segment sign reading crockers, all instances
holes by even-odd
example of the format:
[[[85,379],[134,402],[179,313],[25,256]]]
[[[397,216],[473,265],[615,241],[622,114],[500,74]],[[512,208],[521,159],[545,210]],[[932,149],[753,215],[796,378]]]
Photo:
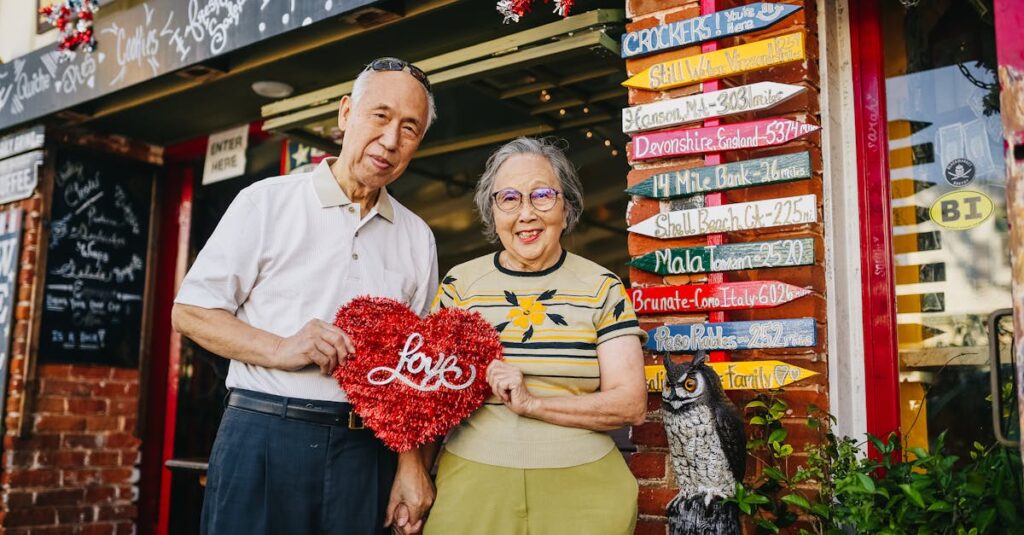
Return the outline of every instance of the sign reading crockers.
[[[750,281],[732,283],[631,288],[628,293],[637,314],[661,314],[665,313],[716,310],[739,310],[769,308],[777,306],[809,294],[810,290],[777,281]]]
[[[623,82],[624,86],[648,90],[666,90],[711,79],[715,79],[794,61],[803,60],[805,56],[804,35],[798,32],[699,55],[686,57],[653,65]]]
[[[651,198],[666,199],[780,182],[785,182],[809,178],[812,174],[809,152],[791,154],[734,162],[720,165],[692,168],[657,174],[627,189],[627,193]]]
[[[799,196],[669,212],[656,215],[629,227],[628,231],[652,237],[666,239],[718,233],[811,223],[817,222],[817,204],[815,195]]]
[[[763,361],[715,362],[706,363],[712,367],[722,380],[722,385],[725,390],[767,390],[781,388],[816,375],[816,372],[775,360]],[[645,366],[645,373],[648,385],[648,392],[660,392],[664,387],[666,375],[664,366],[660,365]]]
[[[621,40],[621,58],[634,57],[681,47],[705,41],[767,28],[802,7],[793,5],[758,2],[743,6],[725,10],[714,13],[624,34]]]
[[[781,348],[811,347],[816,344],[815,318],[795,319],[667,325],[648,330],[649,339],[645,347],[657,352],[690,352],[716,350],[735,350]]]
[[[627,133],[664,128],[721,116],[766,109],[776,105],[806,90],[805,87],[773,82],[760,82],[754,84],[652,103],[623,109],[622,118],[623,132]]]
[[[787,119],[764,119],[756,121],[700,128],[683,128],[662,132],[635,135],[629,147],[631,160],[644,160],[673,157],[682,155],[779,145],[820,129],[816,126]]]
[[[690,274],[808,265],[815,261],[813,238],[791,239],[692,247],[660,249],[629,261],[630,266],[661,275],[671,275]]]

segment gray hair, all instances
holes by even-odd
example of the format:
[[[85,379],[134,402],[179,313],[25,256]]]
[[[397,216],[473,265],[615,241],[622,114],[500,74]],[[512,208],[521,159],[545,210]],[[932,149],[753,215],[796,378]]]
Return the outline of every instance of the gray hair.
[[[483,173],[477,185],[474,200],[484,226],[483,233],[491,243],[496,243],[498,239],[493,216],[492,189],[498,170],[509,158],[519,155],[537,155],[547,159],[560,183],[561,194],[565,204],[566,226],[564,233],[571,232],[579,221],[583,211],[583,188],[575,168],[566,156],[562,147],[554,138],[539,138],[520,137],[507,143],[495,151],[488,159]]]
[[[370,74],[377,72],[371,69],[364,69],[355,79],[350,95],[353,108],[365,91]],[[437,117],[435,101],[433,93],[420,83],[426,93],[428,109],[427,122],[423,132],[425,134]]]

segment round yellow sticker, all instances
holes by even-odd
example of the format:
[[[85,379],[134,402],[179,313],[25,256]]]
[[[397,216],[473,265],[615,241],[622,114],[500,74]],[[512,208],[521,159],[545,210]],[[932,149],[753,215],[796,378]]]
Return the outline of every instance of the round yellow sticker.
[[[946,194],[938,198],[932,205],[929,211],[931,219],[937,224],[945,228],[955,230],[967,230],[978,226],[990,217],[994,209],[993,201],[982,192],[967,190],[958,190]]]

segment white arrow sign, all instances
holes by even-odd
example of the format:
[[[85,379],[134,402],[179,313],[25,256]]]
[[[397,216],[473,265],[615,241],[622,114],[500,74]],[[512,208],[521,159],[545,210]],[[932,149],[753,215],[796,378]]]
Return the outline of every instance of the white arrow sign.
[[[817,204],[815,194],[777,199],[731,204],[713,207],[677,211],[659,214],[630,227],[628,231],[657,238],[675,238],[744,230],[748,230],[817,222]]]
[[[734,114],[770,108],[805,91],[805,87],[774,82],[760,82],[754,84],[647,104],[623,109],[622,116],[622,131],[628,133],[657,129]]]

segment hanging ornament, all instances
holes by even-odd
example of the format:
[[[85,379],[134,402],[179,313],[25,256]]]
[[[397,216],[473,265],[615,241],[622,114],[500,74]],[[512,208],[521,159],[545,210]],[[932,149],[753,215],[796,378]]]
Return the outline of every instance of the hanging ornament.
[[[73,56],[74,52],[80,48],[87,52],[92,52],[97,44],[93,31],[94,16],[98,9],[98,0],[64,0],[39,9],[39,12],[61,33],[57,48],[62,52],[61,59],[66,60]]]
[[[518,22],[520,18],[531,11],[534,0],[501,0],[497,2],[496,8],[504,17],[503,23],[514,22]],[[554,6],[553,12],[563,17],[567,17],[572,8],[573,4],[575,0],[553,0]],[[545,4],[551,3],[551,0],[544,0]]]

